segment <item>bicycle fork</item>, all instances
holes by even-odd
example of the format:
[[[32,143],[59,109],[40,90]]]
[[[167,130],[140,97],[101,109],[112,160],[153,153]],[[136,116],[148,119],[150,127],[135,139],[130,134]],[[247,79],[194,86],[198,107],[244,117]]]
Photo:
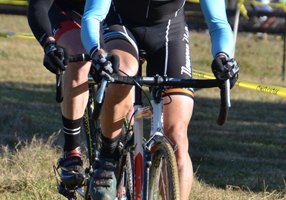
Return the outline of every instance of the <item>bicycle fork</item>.
[[[143,173],[143,125],[143,121],[142,114],[140,117],[140,113],[142,110],[142,106],[140,105],[135,105],[134,108],[136,112],[135,114],[134,125],[134,142],[135,146],[134,153],[135,166],[134,171],[134,193],[135,191],[134,198],[136,200],[141,200],[142,194]]]

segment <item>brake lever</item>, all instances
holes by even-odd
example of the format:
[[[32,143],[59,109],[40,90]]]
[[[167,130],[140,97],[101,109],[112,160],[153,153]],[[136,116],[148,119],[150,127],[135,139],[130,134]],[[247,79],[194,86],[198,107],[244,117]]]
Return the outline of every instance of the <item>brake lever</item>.
[[[228,78],[226,81],[224,81],[223,87],[220,87],[220,90],[221,102],[219,115],[217,120],[217,124],[219,125],[223,125],[226,121],[229,109],[231,107],[230,98],[230,82]]]
[[[96,98],[96,102],[100,104],[102,103],[104,97],[104,93],[107,86],[107,83],[110,82],[114,82],[115,80],[110,74],[105,72],[106,71],[101,71],[102,80],[101,81],[100,86],[97,92]]]
[[[56,78],[56,100],[59,104],[60,103],[63,101],[63,89],[64,91],[63,84],[63,71],[59,69],[57,69]]]
[[[99,104],[102,104],[104,96],[104,93],[108,82],[104,77],[101,81],[99,88],[97,92],[96,98],[96,102]]]
[[[228,78],[225,82],[226,98],[225,96],[227,107],[230,108],[231,107],[230,94],[230,81]]]

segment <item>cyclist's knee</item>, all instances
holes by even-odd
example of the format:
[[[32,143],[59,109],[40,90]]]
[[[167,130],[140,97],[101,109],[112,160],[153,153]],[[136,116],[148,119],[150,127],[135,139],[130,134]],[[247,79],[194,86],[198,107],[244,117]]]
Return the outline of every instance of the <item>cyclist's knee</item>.
[[[137,60],[134,57],[128,56],[124,59],[121,59],[120,62],[120,70],[124,72],[124,73],[119,72],[119,74],[124,76],[126,75],[131,76],[135,76],[137,74],[138,70],[138,64]]]
[[[75,81],[76,82],[86,82],[87,80],[88,75],[90,68],[90,64],[87,62],[83,64],[83,62],[79,62],[81,63],[70,63],[67,68],[67,71],[66,76],[71,79]]]
[[[129,75],[130,76],[135,76],[137,74],[138,70],[138,62],[137,58],[133,56],[130,52],[124,52],[121,51],[114,53],[119,56],[119,70],[120,68],[119,74],[123,76]]]
[[[187,142],[187,135],[188,123],[177,119],[175,123],[171,123],[169,120],[168,123],[165,123],[165,117],[164,120],[164,128],[165,132],[168,137],[176,142],[180,142],[182,144],[186,142]]]
[[[165,133],[169,139],[170,139],[172,143],[176,145],[177,149],[176,154],[180,155],[178,156],[184,155],[188,155],[188,148],[189,144],[187,135],[187,131],[185,131],[185,128],[169,127],[170,128],[165,128]]]

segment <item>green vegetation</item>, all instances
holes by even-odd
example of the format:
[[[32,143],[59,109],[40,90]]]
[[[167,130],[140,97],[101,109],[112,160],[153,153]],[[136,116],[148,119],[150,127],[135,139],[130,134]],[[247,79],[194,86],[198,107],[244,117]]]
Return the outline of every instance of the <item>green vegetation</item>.
[[[193,116],[189,129],[190,147],[190,152],[193,162],[196,179],[193,188],[192,199],[199,200],[209,199],[213,200],[228,199],[226,200],[262,199],[267,200],[286,199],[285,191],[286,161],[286,127],[285,123],[286,111],[286,99],[271,95],[236,87],[232,91],[232,105],[227,123],[223,126],[218,126],[215,121],[218,114],[219,102],[218,89],[202,90],[197,91]],[[15,37],[4,38],[0,37],[0,136],[0,195],[0,199],[61,199],[56,190],[56,181],[53,170],[53,166],[60,155],[61,136],[56,133],[61,127],[59,107],[55,100],[55,77],[42,66],[42,49],[35,40]],[[281,71],[283,48],[283,42],[270,36],[268,40],[260,40],[247,34],[240,33],[237,42],[236,56],[241,68],[240,79],[254,82],[281,86],[285,86],[285,81],[281,81]],[[193,63],[195,69],[210,72],[211,57],[208,34],[191,32],[190,38]],[[26,18],[21,16],[0,15],[0,32],[30,32]]]

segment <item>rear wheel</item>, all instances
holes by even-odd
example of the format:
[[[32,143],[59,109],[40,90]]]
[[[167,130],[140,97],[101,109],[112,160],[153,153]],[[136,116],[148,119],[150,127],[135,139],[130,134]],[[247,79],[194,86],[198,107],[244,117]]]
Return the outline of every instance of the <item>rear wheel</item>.
[[[98,105],[95,101],[96,89],[96,85],[90,84],[89,85],[89,97],[85,111],[83,118],[83,131],[85,134],[87,153],[89,164],[88,162],[89,167],[92,165],[95,159],[98,155],[96,155],[98,152],[99,146],[100,140],[99,142],[100,130],[101,132],[98,118],[100,111],[100,105]]]
[[[132,144],[133,146],[133,134],[130,132],[129,127],[127,120],[126,120],[123,126],[122,131],[122,137],[120,143],[122,147],[120,149],[122,157],[121,158],[119,166],[119,180],[120,182],[118,186],[118,197],[121,197],[122,193],[122,191],[120,192],[121,189],[124,189],[124,197],[125,195],[127,199],[133,199],[134,183],[134,179],[133,174],[134,170],[133,155]]]
[[[151,148],[154,149],[151,155],[151,163],[149,181],[150,179],[149,186],[149,200],[179,200],[180,198],[178,173],[176,160],[173,148],[168,142],[158,142]]]
[[[82,188],[78,188],[76,191],[77,195],[83,197],[78,199],[92,200],[91,199],[89,192],[90,179],[91,171],[89,170],[93,167],[91,167],[95,160],[95,158],[97,158],[99,153],[100,137],[101,132],[99,119],[98,118],[100,111],[101,105],[95,102],[96,88],[97,90],[96,85],[92,84],[89,84],[89,97],[83,118],[83,125],[82,129],[84,133],[86,143],[84,145],[86,152],[86,162],[84,162],[86,166],[85,169],[85,176],[86,174],[85,182]]]

